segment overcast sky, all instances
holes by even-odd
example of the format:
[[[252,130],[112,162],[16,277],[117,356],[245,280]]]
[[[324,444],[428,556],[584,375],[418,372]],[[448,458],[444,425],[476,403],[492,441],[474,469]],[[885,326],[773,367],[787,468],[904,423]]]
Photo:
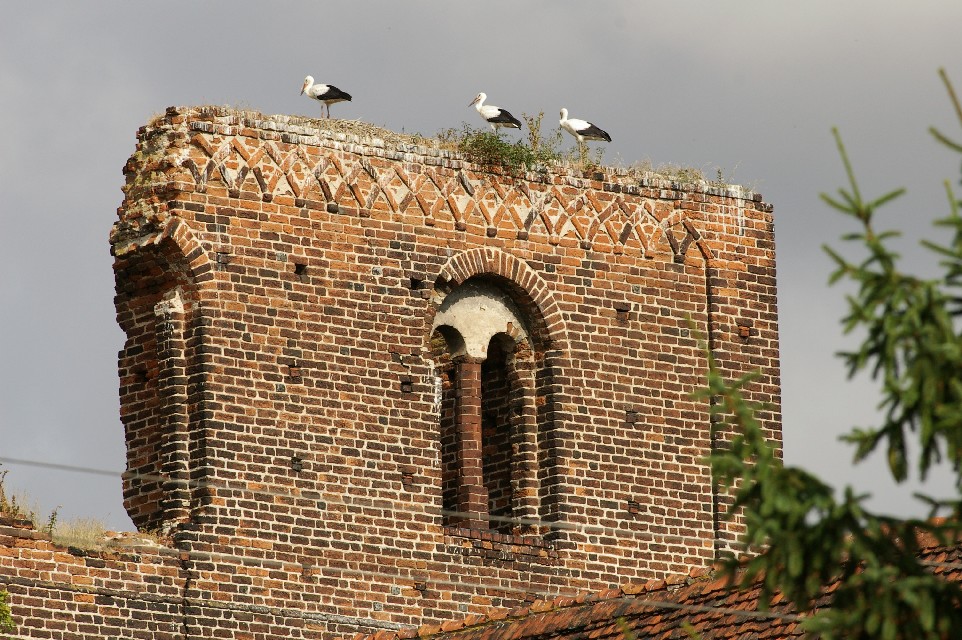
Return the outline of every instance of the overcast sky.
[[[932,142],[928,125],[959,133],[936,69],[944,66],[962,91],[962,2],[808,0],[804,2],[748,1],[506,1],[184,2],[17,2],[5,7],[0,25],[0,223],[0,456],[118,472],[104,477],[6,463],[8,487],[27,492],[43,513],[61,504],[61,517],[94,516],[114,528],[132,528],[121,503],[119,474],[126,462],[118,405],[116,357],[124,338],[114,319],[112,260],[106,238],[122,199],[123,165],[134,149],[136,129],[170,105],[219,104],[276,113],[318,116],[320,106],[297,94],[307,73],[353,94],[353,103],[334,105],[333,114],[411,133],[433,134],[444,128],[481,123],[467,104],[479,91],[515,114],[545,112],[545,123],[555,124],[560,106],[599,125],[613,135],[604,162],[627,165],[641,161],[690,166],[757,190],[775,207],[782,364],[785,460],[816,472],[836,486],[850,484],[876,496],[873,507],[898,514],[922,514],[910,499],[911,488],[891,486],[881,459],[851,467],[851,450],[836,439],[855,424],[871,424],[877,396],[869,380],[848,383],[834,352],[854,343],[841,336],[842,290],[825,286],[831,265],[820,247],[853,227],[822,204],[817,194],[840,187],[845,177],[829,130],[840,127],[867,195],[905,185],[909,194],[888,210],[883,223],[906,230],[909,264],[927,268],[918,237],[939,238],[929,222],[947,212],[943,180],[959,181],[959,159]],[[952,485],[945,474],[930,481],[930,491],[945,494]]]

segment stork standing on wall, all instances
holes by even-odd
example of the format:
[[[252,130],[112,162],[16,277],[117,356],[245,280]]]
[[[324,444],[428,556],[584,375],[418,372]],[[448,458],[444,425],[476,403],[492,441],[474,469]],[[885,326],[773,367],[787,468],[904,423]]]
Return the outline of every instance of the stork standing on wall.
[[[572,118],[568,119],[568,112],[566,108],[562,108],[560,111],[561,118],[559,123],[561,127],[577,139],[578,143],[582,144],[587,140],[593,140],[611,142],[611,138],[609,134],[595,125],[584,120]]]
[[[326,108],[327,116],[329,118],[329,108],[331,104],[344,101],[352,101],[352,96],[332,85],[324,84],[314,84],[314,80],[312,76],[308,75],[305,79],[302,88],[301,95],[306,95],[323,103]]]
[[[504,127],[521,129],[521,122],[506,110],[493,105],[485,105],[483,104],[487,97],[485,93],[480,92],[468,106],[474,106],[483,119],[490,124],[497,134],[498,129]]]

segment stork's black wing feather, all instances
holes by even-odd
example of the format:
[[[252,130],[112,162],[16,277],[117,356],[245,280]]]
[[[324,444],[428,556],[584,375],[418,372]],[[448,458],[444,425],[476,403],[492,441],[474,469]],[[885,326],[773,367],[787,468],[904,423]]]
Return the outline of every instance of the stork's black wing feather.
[[[511,127],[520,129],[522,125],[520,121],[507,111],[503,109],[499,109],[498,114],[492,117],[487,119],[488,122],[494,124],[499,124],[503,126]]]
[[[591,125],[587,128],[579,131],[578,133],[587,139],[602,140],[609,142],[611,142],[611,138],[609,134],[595,125],[588,123]]]

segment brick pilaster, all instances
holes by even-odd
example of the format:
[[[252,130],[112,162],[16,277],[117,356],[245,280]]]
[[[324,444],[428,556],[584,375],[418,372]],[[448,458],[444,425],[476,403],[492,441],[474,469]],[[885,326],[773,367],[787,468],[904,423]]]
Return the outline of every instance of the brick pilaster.
[[[487,512],[488,498],[483,479],[482,464],[481,383],[481,360],[465,356],[456,361],[457,391],[456,420],[459,437],[460,480],[458,510],[466,515],[464,523],[468,528],[484,529],[490,526],[483,517]]]

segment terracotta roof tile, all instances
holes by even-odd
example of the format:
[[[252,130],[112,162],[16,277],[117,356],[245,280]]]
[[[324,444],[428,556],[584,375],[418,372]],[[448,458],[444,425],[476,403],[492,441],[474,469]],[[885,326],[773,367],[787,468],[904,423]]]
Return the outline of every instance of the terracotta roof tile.
[[[419,627],[418,632],[418,637],[428,637],[437,634],[441,632],[441,626],[436,624],[424,624]]]
[[[605,590],[598,592],[598,598],[602,600],[615,598],[619,598],[624,596],[624,594],[620,588],[616,589],[611,589]]]
[[[576,603],[576,599],[574,597],[566,596],[559,596],[553,600],[554,606],[559,608],[564,607],[572,606]]]
[[[508,618],[519,618],[527,616],[530,612],[529,607],[518,607],[508,611]]]
[[[716,578],[713,569],[702,568],[662,580],[656,580],[572,596],[560,596],[510,610],[494,609],[484,615],[475,615],[437,625],[424,625],[416,631],[419,637],[437,636],[434,640],[623,640],[672,640],[689,637],[687,624],[704,640],[730,640],[798,638],[802,636],[801,623],[803,619],[781,594],[775,593],[768,610],[759,608],[760,584],[744,590],[730,589],[726,578]],[[962,580],[962,556],[962,545],[950,547],[927,546],[919,553],[923,561],[950,566],[933,567],[933,571],[944,571],[947,579]],[[402,630],[395,635],[398,640],[411,638],[414,630]],[[389,640],[387,636],[376,636],[368,640]],[[827,588],[828,593],[838,586],[834,584]]]
[[[541,600],[537,600],[528,607],[530,613],[538,613],[548,611],[554,608],[554,607],[551,601]]]
[[[449,632],[458,630],[464,628],[466,624],[465,620],[449,620],[441,623],[441,632]],[[381,640],[376,638],[373,640]]]
[[[726,589],[728,585],[728,580],[725,578],[720,578],[715,580],[714,580],[706,585],[703,591],[705,593],[709,593],[721,591]]]
[[[665,580],[652,580],[647,582],[645,586],[646,591],[656,591],[660,590],[665,589],[667,584]]]
[[[689,572],[689,577],[696,578],[703,577],[711,573],[711,569],[707,567],[693,567]]]

